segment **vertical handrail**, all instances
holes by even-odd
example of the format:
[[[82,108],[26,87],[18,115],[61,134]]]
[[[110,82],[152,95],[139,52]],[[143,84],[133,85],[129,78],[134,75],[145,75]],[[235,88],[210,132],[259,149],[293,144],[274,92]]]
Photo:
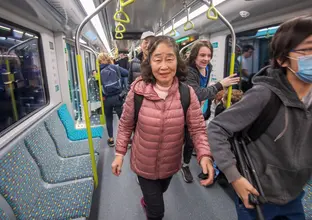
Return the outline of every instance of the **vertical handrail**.
[[[79,26],[76,32],[75,36],[76,56],[78,67],[79,78],[81,90],[83,105],[84,109],[88,109],[87,102],[87,98],[85,84],[85,80],[83,74],[82,62],[82,58],[80,54],[80,44],[79,40],[80,38],[81,32],[84,26],[109,3],[113,0],[106,0],[106,1],[99,5],[95,10],[95,11],[86,17]],[[88,136],[88,141],[90,152],[94,182],[95,188],[97,188],[98,184],[98,178],[95,158],[94,151],[90,121],[87,111],[84,111],[86,123],[87,132]]]
[[[229,29],[231,33],[232,41],[231,59],[230,66],[230,75],[233,75],[234,73],[235,57],[235,53],[236,37],[235,32],[233,27],[230,23],[220,12],[220,11],[215,8],[215,10],[218,15],[220,19]],[[227,100],[226,107],[229,108],[231,104],[232,91],[232,87],[231,85],[228,89],[228,96]],[[213,6],[212,5],[212,0],[210,0],[210,2],[207,1],[209,0],[202,0],[204,4],[205,4],[209,7]]]

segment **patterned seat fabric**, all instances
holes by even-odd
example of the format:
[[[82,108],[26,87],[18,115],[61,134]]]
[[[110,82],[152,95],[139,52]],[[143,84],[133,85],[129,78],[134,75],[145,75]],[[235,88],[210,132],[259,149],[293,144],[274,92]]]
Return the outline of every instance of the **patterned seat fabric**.
[[[305,189],[304,188],[306,194],[305,195],[303,199],[303,204],[306,216],[306,219],[312,219],[312,179],[311,179],[306,186]]]
[[[68,138],[73,141],[80,140],[84,140],[88,138],[87,131],[86,129],[75,129],[75,125],[73,120],[67,108],[66,104],[63,104],[58,110],[58,114],[61,121],[62,121],[63,125],[65,128]],[[103,132],[103,127],[95,127],[91,128],[93,138],[102,138]]]
[[[0,193],[6,200],[11,207],[17,219],[71,219],[76,218],[89,217],[93,188],[93,182],[91,179],[87,179],[76,182],[68,183],[56,186],[52,184],[47,184],[42,181],[38,167],[27,150],[23,142],[16,144],[13,150],[0,159]],[[3,219],[0,212],[0,219]]]
[[[26,136],[25,140],[26,146],[40,168],[43,180],[49,183],[57,183],[72,180],[84,178],[93,176],[90,156],[88,155],[78,157],[64,158],[59,157],[57,153],[56,148],[52,139],[45,127],[43,123],[41,123],[35,128]],[[96,162],[98,162],[98,155],[94,155],[96,156]]]
[[[3,220],[11,220],[9,218],[4,211],[0,208],[0,219]]]
[[[78,141],[71,141],[67,138],[66,131],[56,111],[55,111],[46,119],[44,123],[48,131],[55,143],[58,153],[61,157],[69,157],[78,156],[80,155],[89,154],[89,150],[88,143],[86,140]],[[101,139],[97,138],[93,139],[94,152],[99,153],[100,147],[100,143]]]

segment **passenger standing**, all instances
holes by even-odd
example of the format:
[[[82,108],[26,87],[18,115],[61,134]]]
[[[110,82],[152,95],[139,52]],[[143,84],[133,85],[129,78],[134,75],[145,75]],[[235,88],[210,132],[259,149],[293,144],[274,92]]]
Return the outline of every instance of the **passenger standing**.
[[[241,65],[241,71],[240,75],[242,80],[241,82],[242,84],[242,88],[243,92],[245,92],[252,87],[252,85],[251,80],[254,74],[253,75],[252,64],[252,56],[254,51],[254,47],[251,45],[246,45],[244,46],[243,47],[243,54],[237,58],[236,66],[235,67],[236,72],[238,73],[238,69],[237,66]]]
[[[186,123],[193,138],[195,147],[197,150],[197,159],[205,174],[209,173],[209,179],[201,181],[201,185],[210,185],[213,181],[214,172],[209,148],[205,123],[203,118],[198,100],[194,91],[192,88],[181,83],[187,73],[185,64],[179,56],[179,51],[174,39],[169,37],[161,36],[155,38],[149,49],[147,58],[142,62],[142,78],[137,79],[132,85],[127,97],[118,130],[115,161],[112,164],[112,173],[118,176],[120,175],[123,162],[123,157],[127,151],[127,146],[132,133],[134,131],[133,145],[131,155],[131,168],[138,176],[143,196],[141,203],[146,213],[149,220],[161,220],[165,214],[163,194],[167,189],[174,174],[179,171],[181,165],[182,149],[184,138],[184,127]],[[183,87],[189,95],[187,112],[182,105],[183,96],[179,92]],[[143,97],[141,108],[137,116],[137,121],[135,121],[136,97],[138,95]]]
[[[109,138],[107,142],[110,147],[114,147],[113,124],[113,110],[115,110],[120,119],[122,112],[122,96],[121,98],[122,90],[121,79],[128,76],[128,70],[122,68],[118,66],[114,65],[112,59],[107,55],[109,54],[100,53],[98,58],[100,65],[101,82],[103,89],[104,106],[104,110],[106,121],[106,125]]]
[[[256,218],[256,212],[248,201],[248,194],[260,195],[257,191],[241,174],[237,169],[235,157],[231,150],[231,146],[229,140],[235,133],[243,131],[254,123],[273,96],[277,97],[280,101],[279,111],[267,130],[256,140],[247,145],[266,198],[270,202],[261,206],[265,219],[277,219],[304,220],[305,216],[301,200],[304,195],[303,188],[312,176],[312,114],[312,16],[297,17],[286,22],[280,26],[272,40],[271,47],[273,62],[272,66],[262,69],[253,79],[254,86],[244,96],[242,100],[217,117],[210,123],[208,131],[209,139],[216,163],[232,185],[237,193],[236,206],[239,220],[250,220]]]
[[[131,85],[135,80],[135,79],[141,75],[141,62],[147,57],[148,53],[148,47],[151,41],[154,39],[155,35],[153,32],[149,31],[145,32],[144,31],[142,35],[141,36],[141,43],[140,45],[142,52],[137,55],[139,56],[136,57],[131,61],[129,69],[128,85],[129,89]]]
[[[200,103],[201,103],[208,99],[213,100],[218,92],[226,88],[239,82],[239,77],[234,77],[235,75],[225,78],[219,82],[214,85],[207,87],[212,69],[212,66],[210,62],[213,56],[213,47],[209,41],[199,41],[193,45],[187,63],[189,65],[187,79],[186,83],[194,89]],[[193,181],[193,177],[190,171],[189,166],[190,161],[192,156],[193,148],[193,143],[188,132],[186,130],[186,140],[184,148],[183,157],[183,164],[181,170],[185,182],[189,183]]]

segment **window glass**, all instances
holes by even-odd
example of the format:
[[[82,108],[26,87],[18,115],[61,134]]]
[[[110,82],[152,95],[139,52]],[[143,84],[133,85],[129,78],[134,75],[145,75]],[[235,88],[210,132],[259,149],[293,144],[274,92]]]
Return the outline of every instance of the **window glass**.
[[[44,106],[48,103],[43,77],[42,64],[40,58],[39,35],[23,28],[0,21],[0,107],[0,135],[3,135],[7,129],[8,130],[25,118]]]

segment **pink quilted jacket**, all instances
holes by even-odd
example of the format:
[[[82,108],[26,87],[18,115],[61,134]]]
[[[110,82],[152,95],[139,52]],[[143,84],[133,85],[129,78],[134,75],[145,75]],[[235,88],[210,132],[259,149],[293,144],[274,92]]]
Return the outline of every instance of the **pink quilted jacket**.
[[[176,173],[181,168],[182,149],[184,141],[184,114],[180,99],[180,94],[178,88],[180,86],[176,77],[173,84],[169,90],[167,98],[164,100],[160,98],[154,90],[152,84],[147,84],[140,79],[136,80],[133,84],[125,102],[122,116],[119,123],[118,132],[116,143],[116,152],[125,155],[127,151],[127,146],[134,128],[134,93],[145,96],[138,116],[138,120],[132,143],[131,162],[131,169],[138,175],[148,179],[161,179],[169,177]],[[194,144],[197,154],[198,162],[204,156],[211,156],[206,130],[206,126],[204,120],[197,97],[193,89],[189,86],[191,99],[189,108],[187,112],[187,125],[194,142]]]

